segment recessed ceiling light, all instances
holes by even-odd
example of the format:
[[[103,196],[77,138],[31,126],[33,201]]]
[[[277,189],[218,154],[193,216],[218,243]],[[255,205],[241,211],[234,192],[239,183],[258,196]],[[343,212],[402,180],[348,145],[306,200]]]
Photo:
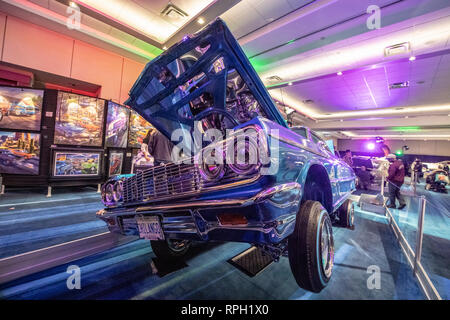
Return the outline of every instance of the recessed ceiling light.
[[[338,76],[340,76],[344,74],[340,71],[338,72],[337,73]]]
[[[161,49],[166,50],[167,50],[167,47],[165,46]]]
[[[199,19],[198,17],[197,23],[202,24],[206,23],[205,22],[204,18],[200,17]]]
[[[72,1],[69,3],[70,7],[77,8],[78,7],[76,3]]]
[[[409,61],[415,61],[416,59],[416,57],[415,56],[411,56],[409,59]]]
[[[292,86],[292,82],[289,82],[288,85],[291,86]]]
[[[406,82],[393,83],[389,85],[389,89],[396,89],[405,88],[409,87],[409,81],[404,81]]]
[[[405,53],[410,51],[410,44],[409,42],[405,42],[403,43],[402,43],[391,46],[385,48],[385,57],[387,57],[400,54]]]

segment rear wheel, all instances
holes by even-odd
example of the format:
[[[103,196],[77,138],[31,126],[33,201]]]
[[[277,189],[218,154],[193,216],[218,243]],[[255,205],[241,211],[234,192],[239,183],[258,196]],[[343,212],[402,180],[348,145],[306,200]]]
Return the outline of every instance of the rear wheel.
[[[189,249],[191,245],[191,240],[175,240],[167,239],[165,240],[152,240],[150,241],[152,249],[155,254],[159,259],[167,261],[180,259],[185,256]]]
[[[354,230],[355,226],[354,225],[354,208],[353,204],[351,200],[347,199],[338,209],[339,225],[340,227],[347,228],[353,230]]]
[[[299,286],[303,289],[317,293],[321,291],[328,283],[331,277],[334,255],[334,244],[332,232],[332,224],[326,209],[317,201],[307,200],[301,206],[297,215],[294,233],[289,236],[288,243],[288,254],[290,266],[295,279]]]

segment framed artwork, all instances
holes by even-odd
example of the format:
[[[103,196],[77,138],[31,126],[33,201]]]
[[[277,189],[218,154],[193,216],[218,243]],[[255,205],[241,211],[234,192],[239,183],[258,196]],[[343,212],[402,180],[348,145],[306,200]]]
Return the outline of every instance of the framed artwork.
[[[40,151],[40,134],[25,132],[16,132],[0,131],[0,173],[14,174],[35,175],[39,175]]]
[[[5,129],[30,130],[39,131],[41,123],[43,101],[44,91],[34,89],[11,87],[4,87],[0,86],[0,127]]]
[[[55,125],[55,132],[54,143],[59,144],[74,145],[93,146],[102,147],[102,141],[104,114],[104,100],[86,96],[63,92],[58,92],[58,98]]]
[[[54,155],[53,176],[56,177],[77,177],[100,176],[100,161],[102,153],[100,152],[89,152],[59,151],[55,151]]]
[[[121,174],[122,170],[123,160],[123,152],[121,152],[111,151],[110,155],[109,156],[109,169],[108,176],[111,176]]]
[[[131,110],[130,117],[129,135],[128,146],[132,148],[140,148],[141,145],[149,129],[153,127],[152,125],[143,118],[135,111]]]
[[[106,142],[106,147],[121,148],[126,148],[128,139],[128,127],[130,115],[130,110],[127,108],[118,104],[112,102],[108,102],[108,108],[107,119],[105,140]]]

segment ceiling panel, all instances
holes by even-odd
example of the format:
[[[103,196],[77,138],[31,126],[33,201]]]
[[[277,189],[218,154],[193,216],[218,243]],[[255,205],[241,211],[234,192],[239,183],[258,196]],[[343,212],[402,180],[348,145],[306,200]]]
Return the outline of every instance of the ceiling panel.
[[[334,75],[328,77],[309,80],[283,88],[283,94],[301,103],[308,99],[314,101],[307,106],[316,113],[323,114],[359,109],[386,108],[422,105],[443,104],[449,103],[450,89],[450,72],[440,73],[440,77],[435,77],[441,65],[450,65],[450,53],[443,56],[436,56],[404,62],[392,62],[385,65],[380,65],[374,69],[346,72],[342,76]],[[410,81],[410,88],[389,89],[389,83]],[[416,82],[420,80],[426,82],[422,84]]]
[[[216,1],[213,0],[182,0],[164,1],[160,0],[154,1],[132,0],[111,0],[107,1],[99,0],[77,0],[76,2],[81,5],[87,7],[115,20],[124,25],[135,30],[144,35],[160,43],[164,43],[174,34],[193,19],[198,14],[208,6]],[[170,14],[166,15],[161,14],[162,11],[169,3],[177,7],[171,7]],[[175,12],[181,12],[186,15],[180,14]]]

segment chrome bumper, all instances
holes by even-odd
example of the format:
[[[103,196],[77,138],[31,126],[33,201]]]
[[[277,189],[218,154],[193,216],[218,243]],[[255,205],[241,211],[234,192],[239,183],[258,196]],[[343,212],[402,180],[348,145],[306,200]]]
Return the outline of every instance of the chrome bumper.
[[[276,233],[274,237],[278,238],[280,234],[279,226],[287,224],[295,220],[292,214],[285,214],[275,221],[264,222],[262,221],[250,221],[244,225],[222,225],[216,216],[215,221],[206,221],[198,211],[209,209],[207,210],[234,208],[243,208],[262,203],[266,206],[272,206],[284,211],[284,208],[296,206],[300,203],[300,192],[301,186],[296,182],[290,182],[265,189],[254,196],[246,199],[208,200],[188,201],[177,203],[158,204],[129,208],[102,209],[97,212],[97,216],[108,223],[111,231],[120,232],[124,234],[136,234],[137,226],[135,217],[142,215],[152,214],[160,216],[163,230],[167,237],[176,237],[182,235],[190,235],[199,237],[202,240],[206,240],[210,232],[222,229],[239,231],[254,232],[265,234]],[[290,205],[284,201],[275,202],[272,198],[281,194],[295,194],[294,200],[291,195]],[[185,215],[170,216],[171,213],[178,213],[183,211]],[[113,220],[115,224],[112,226],[107,222]]]

